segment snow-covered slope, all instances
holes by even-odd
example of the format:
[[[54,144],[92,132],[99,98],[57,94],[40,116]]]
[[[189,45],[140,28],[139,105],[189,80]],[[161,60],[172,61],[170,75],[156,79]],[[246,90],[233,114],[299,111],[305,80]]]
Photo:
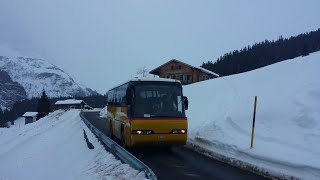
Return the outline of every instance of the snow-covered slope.
[[[320,53],[314,53],[307,56],[285,61],[246,73],[210,80],[186,86],[184,89],[185,95],[189,97],[190,104],[190,108],[187,112],[189,119],[189,143],[202,147],[203,149],[249,163],[279,175],[283,174],[304,179],[320,179],[320,108],[319,104],[320,100]],[[253,112],[254,96],[258,96],[255,132],[254,148],[250,149],[250,140]]]
[[[5,57],[0,55],[0,70],[5,71],[9,74],[12,80],[17,82],[23,86],[27,93],[28,98],[35,97],[39,97],[43,89],[45,89],[49,97],[81,95],[81,96],[88,95],[95,93],[91,90],[83,87],[77,84],[70,76],[60,69],[47,61],[42,59],[27,58],[21,57]]]
[[[16,180],[31,179],[45,179],[49,180],[64,179],[86,179],[90,180],[99,179],[145,179],[145,175],[133,169],[128,164],[123,164],[110,153],[106,151],[100,143],[83,122],[80,117],[78,109],[69,111],[56,111],[34,123],[18,126],[14,128],[0,128],[0,179],[12,179]],[[84,134],[83,130],[85,130],[89,140],[94,145],[95,149],[89,149],[84,138]]]

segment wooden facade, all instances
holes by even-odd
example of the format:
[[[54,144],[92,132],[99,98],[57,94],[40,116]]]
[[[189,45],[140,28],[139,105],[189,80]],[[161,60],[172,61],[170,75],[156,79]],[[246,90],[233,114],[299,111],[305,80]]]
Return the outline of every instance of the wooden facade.
[[[219,75],[215,73],[200,67],[196,67],[177,60],[173,59],[149,72],[152,74],[157,75],[162,78],[167,78],[180,80],[183,85],[189,84],[214,78],[219,77]]]

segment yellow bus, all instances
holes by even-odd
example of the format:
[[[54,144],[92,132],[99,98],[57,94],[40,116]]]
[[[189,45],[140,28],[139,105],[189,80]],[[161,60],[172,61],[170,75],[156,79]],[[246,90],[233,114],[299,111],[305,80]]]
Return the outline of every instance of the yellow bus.
[[[110,129],[110,135],[120,140],[120,141],[124,147],[151,146],[163,146],[186,145],[187,133],[188,122],[184,112],[188,109],[188,101],[187,97],[183,96],[181,81],[171,79],[159,78],[136,78],[107,91],[107,121],[109,121]]]

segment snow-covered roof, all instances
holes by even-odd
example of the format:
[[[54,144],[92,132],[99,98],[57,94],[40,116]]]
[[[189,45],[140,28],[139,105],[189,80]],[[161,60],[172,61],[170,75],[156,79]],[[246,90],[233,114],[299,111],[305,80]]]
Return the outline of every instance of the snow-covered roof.
[[[24,117],[33,117],[37,116],[38,112],[27,112],[22,115]]]
[[[65,100],[60,100],[55,103],[55,105],[63,105],[72,104],[72,105],[76,104],[80,104],[84,102],[83,100],[69,99]]]
[[[174,61],[185,65],[190,67],[193,68],[197,69],[204,72],[208,74],[214,75],[218,77],[219,77],[219,75],[211,71],[204,68],[200,67],[193,66],[189,64],[183,62],[175,59],[173,59],[169,61],[154,69],[149,72],[150,73],[152,74],[156,72],[156,70]]]
[[[195,67],[197,68],[204,72],[208,73],[209,74],[215,75],[215,76],[219,77],[219,75],[211,71],[201,67]]]

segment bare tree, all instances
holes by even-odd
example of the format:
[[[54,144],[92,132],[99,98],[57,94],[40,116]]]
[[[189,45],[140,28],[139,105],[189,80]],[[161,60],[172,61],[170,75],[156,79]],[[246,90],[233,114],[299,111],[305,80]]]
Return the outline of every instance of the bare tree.
[[[136,74],[139,75],[141,75],[143,77],[147,77],[148,73],[148,68],[147,70],[146,66],[141,67],[143,68],[139,68]]]

